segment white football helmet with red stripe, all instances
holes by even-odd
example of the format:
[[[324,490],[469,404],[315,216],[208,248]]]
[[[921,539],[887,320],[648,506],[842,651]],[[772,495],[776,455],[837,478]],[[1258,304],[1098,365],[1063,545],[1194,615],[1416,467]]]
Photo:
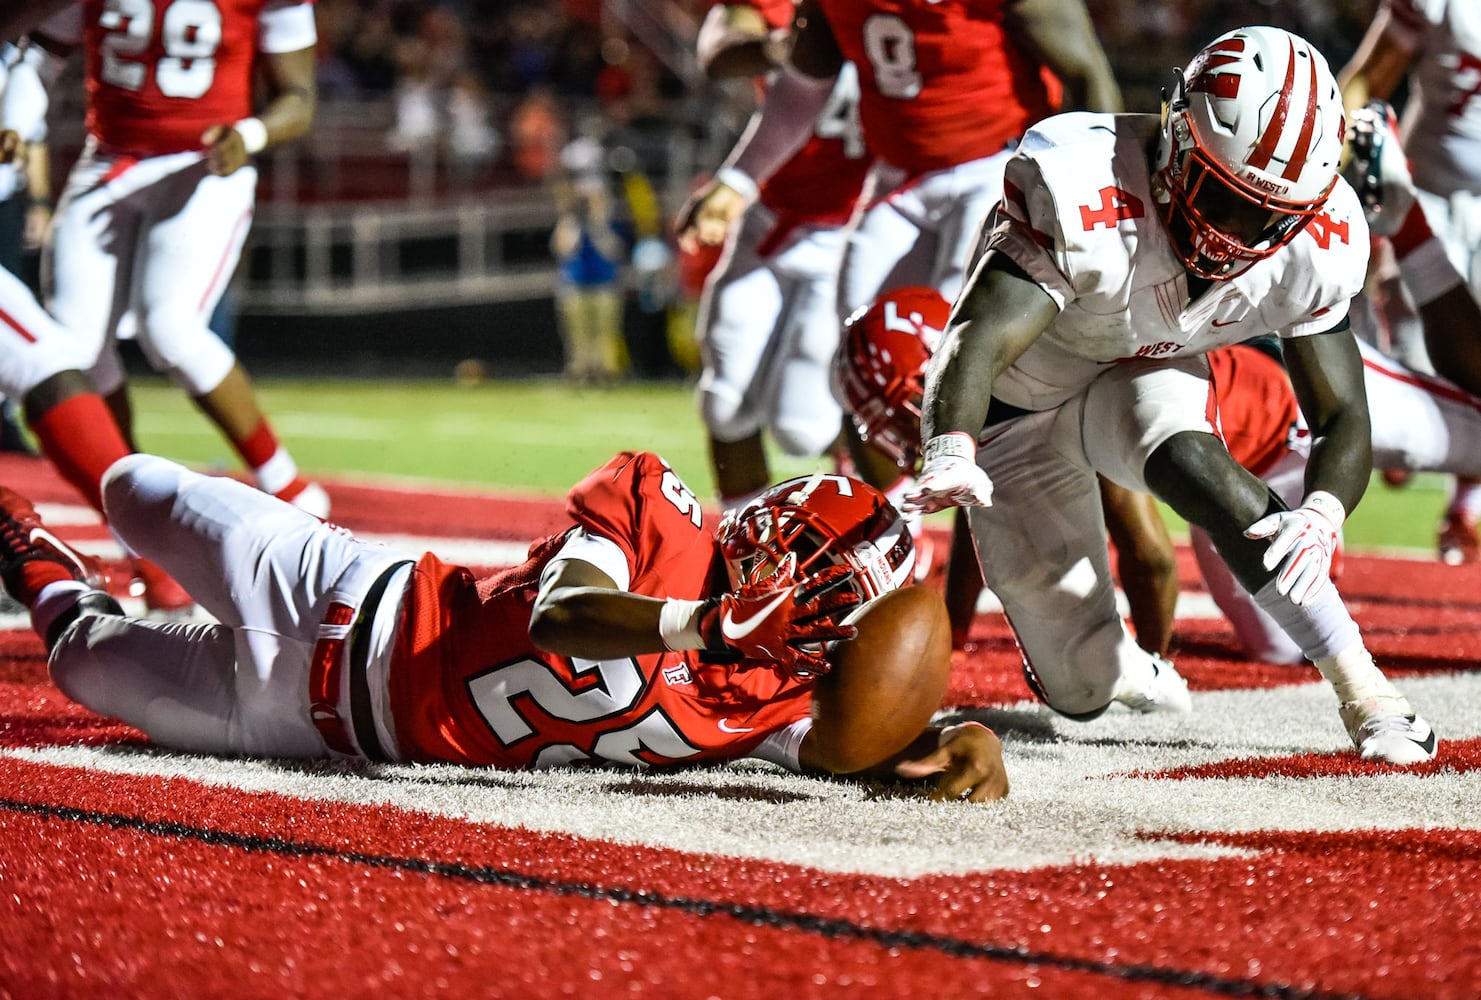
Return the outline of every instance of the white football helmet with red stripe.
[[[776,484],[740,510],[724,517],[717,532],[732,586],[737,587],[766,578],[790,555],[796,557],[796,575],[806,577],[830,566],[847,565],[856,571],[851,587],[866,601],[911,582],[916,558],[910,533],[896,509],[882,493],[857,479],[821,472]]]
[[[1232,278],[1290,241],[1320,210],[1337,179],[1345,127],[1341,92],[1324,58],[1304,39],[1276,27],[1247,27],[1224,34],[1202,50],[1181,73],[1164,111],[1152,185],[1175,249],[1191,272],[1210,279]]]
[[[941,339],[952,307],[935,288],[907,285],[884,293],[871,305],[855,313],[845,323],[842,342],[834,360],[834,374],[846,408],[862,440],[879,449],[903,469],[914,470],[921,459],[920,425],[925,365]]]

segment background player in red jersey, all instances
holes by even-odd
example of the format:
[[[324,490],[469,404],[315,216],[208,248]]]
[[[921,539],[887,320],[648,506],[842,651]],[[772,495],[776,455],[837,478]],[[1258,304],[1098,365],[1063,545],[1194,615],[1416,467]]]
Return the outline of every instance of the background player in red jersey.
[[[53,17],[32,39],[58,52],[80,43],[85,56],[88,143],[67,182],[56,213],[45,264],[50,290],[47,306],[65,329],[82,340],[94,360],[88,374],[108,400],[127,439],[132,429],[124,373],[114,340],[133,333],[153,366],[167,373],[222,430],[262,488],[322,516],[329,510],[324,490],[304,480],[258,405],[252,383],[230,349],[206,325],[234,270],[252,218],[257,176],[250,157],[268,146],[300,137],[309,129],[314,112],[315,24],[312,4],[298,0],[241,0],[221,6],[177,0],[140,0],[122,5],[87,0],[74,8],[80,20],[69,33]],[[253,81],[264,80],[267,102],[253,114]]]
[[[798,770],[936,775],[939,797],[997,798],[1008,791],[997,739],[981,726],[930,727],[950,670],[943,610],[929,590],[898,587],[910,576],[913,548],[895,509],[857,480],[819,474],[779,485],[713,532],[697,499],[660,457],[624,452],[588,476],[567,495],[571,529],[535,542],[525,564],[479,581],[465,568],[372,545],[234,480],[202,476],[154,455],[125,457],[104,478],[105,507],[122,540],[170,569],[221,624],[146,624],[122,616],[108,597],[88,588],[76,555],[43,529],[29,501],[0,489],[0,576],[51,647],[51,677],[70,698],[140,728],[162,745],[199,752],[433,762],[513,768],[602,761],[641,766],[711,763],[752,756]],[[852,635],[902,597],[922,611],[872,631],[867,657],[851,656]],[[894,735],[889,747],[870,736],[881,729]]]
[[[978,4],[934,3],[929,0],[808,0],[797,7],[791,61],[773,84],[771,102],[684,221],[701,241],[718,240],[747,202],[747,178],[770,178],[779,162],[802,141],[845,61],[858,68],[862,133],[874,162],[855,224],[850,228],[838,279],[838,321],[869,305],[883,289],[908,285],[933,286],[950,301],[959,292],[975,227],[1001,196],[1004,165],[1025,128],[1059,108],[1120,111],[1122,97],[1081,0],[1008,0]],[[862,448],[855,454],[862,474],[898,503],[912,484],[889,460]],[[931,561],[929,547],[922,545],[922,563]]]
[[[60,328],[19,278],[0,267],[0,394],[21,402],[27,422],[44,452],[61,474],[97,511],[102,512],[100,485],[102,475],[113,462],[131,452],[104,400],[96,394],[82,370],[91,362],[79,339]],[[135,558],[131,564],[148,610],[174,615],[187,613],[195,603],[171,578],[146,560]],[[16,132],[0,130],[0,164],[15,156],[20,145]]]
[[[829,367],[838,342],[836,285],[846,226],[870,166],[858,118],[858,80],[851,64],[840,73],[803,146],[752,194],[755,200],[729,234],[723,257],[706,281],[697,329],[704,364],[697,393],[721,504],[726,510],[742,507],[772,482],[762,437],[765,431],[786,455],[819,457],[839,440],[842,412],[829,387]],[[762,104],[766,101],[766,78],[785,60],[794,8],[792,0],[750,0],[715,4],[707,14],[697,42],[698,60],[712,79],[756,76]],[[750,179],[721,170],[718,176],[744,188]]]

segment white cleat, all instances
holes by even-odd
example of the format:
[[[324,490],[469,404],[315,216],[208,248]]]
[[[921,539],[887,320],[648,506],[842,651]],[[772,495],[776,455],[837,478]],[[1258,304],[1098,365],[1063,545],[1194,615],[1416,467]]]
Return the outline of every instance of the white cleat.
[[[1434,759],[1438,744],[1437,737],[1428,723],[1414,713],[1407,700],[1401,697],[1376,697],[1359,701],[1343,703],[1339,708],[1340,717],[1362,759],[1404,766],[1424,763]]]
[[[1112,699],[1138,713],[1157,713],[1188,714],[1192,713],[1192,703],[1185,679],[1180,675],[1170,661],[1162,657],[1153,655],[1152,660],[1153,674],[1151,680],[1137,689],[1119,689]]]

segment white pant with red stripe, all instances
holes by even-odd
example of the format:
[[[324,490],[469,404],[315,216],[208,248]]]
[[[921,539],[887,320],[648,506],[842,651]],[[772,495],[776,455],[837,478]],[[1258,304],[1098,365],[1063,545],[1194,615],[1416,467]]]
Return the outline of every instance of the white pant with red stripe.
[[[133,331],[151,364],[195,397],[216,388],[235,364],[234,354],[208,327],[209,318],[232,276],[251,223],[258,174],[250,165],[222,178],[209,173],[201,152],[186,152],[139,159],[108,155],[89,145],[70,174],[57,210],[46,266],[50,310],[62,326],[81,340],[95,361],[91,366],[94,385],[104,394],[120,386],[124,376],[113,340]]]
[[[705,367],[697,390],[701,415],[713,438],[730,443],[767,429],[785,454],[820,456],[839,435],[843,413],[831,387],[831,365],[841,336],[836,311],[836,281],[843,243],[842,228],[799,226],[782,236],[774,233],[778,220],[768,208],[759,204],[748,210],[703,290],[699,338]],[[768,237],[779,237],[776,247],[765,247]]]
[[[1472,397],[1445,381],[1413,371],[1359,341],[1364,361],[1365,385],[1372,428],[1374,468],[1447,473],[1465,476],[1481,476],[1481,399]],[[1245,653],[1253,659],[1279,663],[1305,663],[1300,650],[1242,588],[1224,564],[1206,533],[1192,526],[1189,535],[1210,596],[1228,618]],[[1300,505],[1305,492],[1306,453],[1301,449],[1289,451],[1263,475],[1267,483],[1290,506]]]
[[[42,307],[25,284],[7,270],[0,268],[0,395],[20,402],[37,385],[62,371],[71,369],[86,370],[94,360],[83,343],[63,330]]]
[[[157,456],[133,454],[113,464],[103,481],[108,522],[130,550],[163,566],[220,624],[153,621],[108,615],[85,616],[64,632],[50,657],[51,678],[70,699],[140,729],[161,745],[189,751],[294,757],[323,757],[331,752],[314,717],[323,711],[332,714],[350,701],[347,691],[333,690],[322,706],[311,697],[310,683],[316,647],[327,638],[347,646],[348,621],[335,621],[331,605],[358,610],[375,579],[400,562],[410,571],[410,556],[354,537],[289,504],[232,479],[202,475]],[[394,754],[384,676],[400,600],[383,599],[370,636],[370,688],[379,742]],[[348,672],[337,672],[347,686]]]
[[[839,279],[839,314],[840,320],[867,306],[885,291],[907,285],[935,287],[949,302],[954,300],[964,284],[966,270],[980,227],[1002,195],[1004,170],[1013,151],[1006,149],[997,154],[907,180],[903,171],[880,162],[873,167],[863,195],[866,207],[849,235]]]

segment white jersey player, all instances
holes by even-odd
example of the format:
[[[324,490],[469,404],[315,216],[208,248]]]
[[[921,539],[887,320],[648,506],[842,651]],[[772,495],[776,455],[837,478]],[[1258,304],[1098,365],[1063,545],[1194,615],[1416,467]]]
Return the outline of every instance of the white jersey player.
[[[1429,224],[1474,295],[1481,296],[1481,5],[1471,0],[1383,0],[1356,54],[1339,75],[1348,108],[1361,108],[1371,100],[1388,100],[1407,76],[1410,90],[1400,129],[1420,205]],[[1457,481],[1439,535],[1440,556],[1449,563],[1481,561],[1481,482],[1463,477]],[[1438,371],[1442,362],[1430,357]]]
[[[1269,27],[1226,33],[1199,53],[1178,80],[1162,117],[1079,114],[1055,117],[1029,133],[1005,173],[1005,195],[928,374],[922,420],[926,464],[908,504],[924,511],[967,505],[985,581],[1000,597],[1023,651],[1030,681],[1047,704],[1066,715],[1098,714],[1129,685],[1154,699],[1175,694],[1150,656],[1136,646],[1117,612],[1095,475],[1158,497],[1211,534],[1225,562],[1335,688],[1347,733],[1363,757],[1410,765],[1434,758],[1435,734],[1378,669],[1329,577],[1340,525],[1367,485],[1372,463],[1361,361],[1345,316],[1368,262],[1368,232],[1356,196],[1338,174],[1345,117],[1335,81],[1320,54],[1298,36]],[[1272,330],[1281,337],[1298,399],[1315,433],[1302,504],[1291,510],[1232,458],[1216,432],[1207,350]]]

